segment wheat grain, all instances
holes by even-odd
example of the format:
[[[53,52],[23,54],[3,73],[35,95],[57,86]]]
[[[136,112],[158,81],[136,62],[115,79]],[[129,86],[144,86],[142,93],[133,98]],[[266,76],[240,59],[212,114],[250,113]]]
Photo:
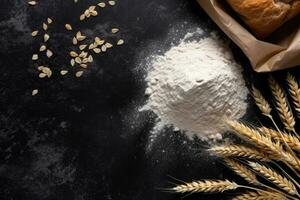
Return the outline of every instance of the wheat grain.
[[[80,50],[84,50],[87,46],[88,45],[80,45],[79,48]]]
[[[76,77],[80,78],[78,77],[81,77],[83,75],[83,71],[80,71],[76,72],[75,76],[76,74]]]
[[[293,114],[290,110],[286,98],[284,91],[282,89],[276,81],[271,75],[269,78],[269,84],[273,95],[275,99],[276,107],[277,110],[281,120],[287,130],[292,131],[294,131],[295,121]]]
[[[219,180],[215,181],[211,180],[206,180],[202,181],[196,181],[189,183],[184,184],[176,186],[177,187],[172,188],[172,190],[178,193],[184,193],[203,192],[223,192],[227,190],[234,190],[238,188],[238,185],[234,182],[233,182],[226,180]]]
[[[45,23],[43,23],[43,29],[46,31],[48,29],[48,25]]]
[[[254,159],[262,161],[269,161],[268,155],[261,152],[256,149],[243,146],[239,145],[224,145],[222,146],[218,146],[210,148],[209,151],[213,152],[218,155],[224,157],[240,157],[245,158]]]
[[[38,5],[37,4],[37,2],[35,1],[29,1],[28,4],[32,6]]]
[[[39,50],[40,52],[41,50],[41,52],[46,50],[48,48],[44,45],[42,45]]]
[[[32,37],[38,36],[37,35],[39,31],[35,30],[37,31],[33,31],[31,34]]]
[[[72,41],[73,45],[77,45],[78,43],[77,39],[75,38],[77,37],[73,37]]]
[[[82,63],[82,59],[79,57],[77,57],[76,56],[75,61],[77,64],[81,64]]]
[[[70,61],[71,66],[74,66],[75,64],[75,60],[72,58]]]
[[[114,35],[116,33],[120,31],[119,30],[118,28],[112,28],[111,31]]]
[[[65,75],[69,72],[66,70],[61,70],[60,73],[63,77]]]
[[[297,113],[297,117],[300,118],[300,89],[298,84],[294,76],[289,73],[288,72],[287,78],[287,82],[289,87],[289,91],[291,96],[293,100],[294,107]]]
[[[107,3],[102,2],[98,3],[98,6],[102,8],[103,8],[107,5],[105,4]]]
[[[257,88],[256,89],[254,85],[252,85],[252,92],[254,100],[255,100],[256,104],[261,111],[263,115],[270,116],[270,114],[272,110],[270,105],[263,96]]]
[[[48,34],[44,34],[44,42],[46,42],[50,39],[50,35]]]
[[[38,54],[33,54],[32,57],[33,62],[34,61],[38,60],[39,57]]]
[[[123,39],[119,39],[121,40],[118,40],[117,45],[119,46],[124,44],[124,40]]]
[[[101,40],[99,37],[95,37],[95,43],[97,44],[95,44],[97,48],[97,45],[103,45],[105,42],[105,40]]]
[[[104,52],[106,52],[107,48],[106,45],[102,45],[101,47],[101,51]]]
[[[42,66],[41,71],[47,75],[49,79],[52,75],[52,70],[48,67],[43,67]]]
[[[98,54],[99,53],[101,53],[101,49],[99,48],[94,48],[93,51]]]
[[[98,15],[98,12],[95,10],[94,10],[90,12],[91,16],[95,16],[94,17]]]
[[[44,73],[40,73],[39,76],[39,78],[44,78],[48,75]]]
[[[34,96],[38,94],[39,90],[38,89],[34,89],[33,91],[32,89],[32,96]]]
[[[80,21],[83,21],[85,19],[85,15],[83,14],[81,15],[80,16]]]
[[[109,5],[113,6],[117,3],[115,1],[111,0],[112,1],[108,1]]]
[[[287,198],[282,195],[278,193],[273,193],[273,194],[269,192],[262,192],[258,191],[260,192],[245,192],[245,193],[235,197],[231,200],[287,200]]]
[[[224,160],[229,167],[237,174],[243,178],[248,182],[251,184],[258,185],[260,185],[260,183],[257,179],[255,174],[245,166],[237,162],[232,159],[225,158]]]
[[[46,52],[47,57],[50,58],[53,56],[53,52],[52,51],[48,49]]]
[[[107,42],[105,45],[107,49],[112,48],[114,46],[112,44]]]
[[[72,51],[69,53],[71,57],[78,57],[78,53],[74,51]]]
[[[283,138],[286,143],[294,150],[300,152],[300,141],[298,137],[287,133],[281,133],[273,129],[271,129],[266,127],[263,127],[259,128],[259,130],[266,135],[272,137],[272,139],[276,140],[277,141],[282,141],[283,143],[282,138]]]
[[[253,162],[249,162],[249,164],[253,169],[259,173],[268,180],[275,184],[275,185],[279,187],[290,194],[294,195],[299,193],[297,191],[297,190],[294,184],[289,180],[276,172],[272,169],[258,163]]]
[[[91,62],[89,63],[93,62],[93,58],[92,55],[89,55],[88,60],[88,62]]]
[[[69,24],[65,24],[65,26],[66,30],[70,30],[69,31],[73,30],[72,26]]]
[[[52,19],[48,17],[47,19],[47,23],[50,24],[52,24],[53,20]]]
[[[80,58],[86,58],[88,54],[88,53],[84,51],[82,51],[79,55]]]

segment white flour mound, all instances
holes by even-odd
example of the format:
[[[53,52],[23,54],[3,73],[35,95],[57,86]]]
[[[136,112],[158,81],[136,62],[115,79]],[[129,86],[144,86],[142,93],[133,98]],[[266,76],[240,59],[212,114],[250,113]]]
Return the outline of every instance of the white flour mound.
[[[227,45],[220,39],[216,36],[212,34],[211,36],[204,38],[199,41],[194,41],[190,42],[183,40],[178,46],[174,46],[162,56],[155,56],[150,64],[150,68],[147,77],[148,86],[146,90],[146,95],[149,95],[149,102],[143,109],[150,109],[156,113],[161,120],[160,124],[171,125],[181,130],[185,130],[187,135],[191,137],[195,134],[201,138],[218,135],[226,131],[225,118],[238,119],[245,115],[247,107],[246,103],[248,92],[241,72],[243,68],[235,62],[232,53]]]

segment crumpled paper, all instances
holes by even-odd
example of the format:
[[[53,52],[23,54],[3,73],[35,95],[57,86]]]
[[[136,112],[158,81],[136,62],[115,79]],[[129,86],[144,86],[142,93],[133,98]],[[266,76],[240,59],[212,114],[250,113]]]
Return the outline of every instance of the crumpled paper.
[[[222,30],[239,46],[249,59],[254,70],[258,72],[267,72],[285,69],[300,65],[300,15],[287,23],[265,40],[260,40],[255,37],[239,19],[235,12],[229,8],[225,0],[197,0],[200,5]]]

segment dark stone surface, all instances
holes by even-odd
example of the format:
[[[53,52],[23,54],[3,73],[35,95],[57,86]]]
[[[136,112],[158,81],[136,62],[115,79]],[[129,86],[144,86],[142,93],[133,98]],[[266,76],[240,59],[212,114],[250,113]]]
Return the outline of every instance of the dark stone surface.
[[[150,112],[139,112],[138,108],[146,102],[144,95],[145,85],[143,68],[139,66],[140,61],[149,54],[150,50],[159,49],[163,52],[185,35],[187,30],[201,27],[206,31],[219,30],[193,0],[120,0],[115,7],[106,9],[98,16],[80,24],[78,19],[83,9],[99,1],[79,0],[79,4],[74,4],[72,0],[55,0],[39,1],[38,6],[32,8],[23,0],[1,0],[0,13],[0,185],[0,199],[5,200],[153,200],[181,199],[179,195],[162,192],[161,188],[169,187],[178,182],[173,177],[186,181],[208,178],[220,178],[233,176],[216,159],[210,156],[203,150],[205,145],[198,141],[190,141],[181,134],[165,128],[153,143],[149,137],[155,121],[155,115]],[[96,56],[94,64],[87,69],[83,77],[79,79],[74,77],[75,68],[69,68],[67,52],[72,48],[71,39],[73,33],[64,30],[64,23],[71,23],[76,30],[80,30],[91,37],[100,36],[115,42],[116,37],[109,34],[110,27],[119,27],[121,31],[117,36],[125,39],[126,45],[113,49],[104,55]],[[30,35],[32,30],[39,29],[49,15],[54,21],[49,30],[51,37],[49,46],[55,54],[51,61],[43,57],[54,69],[53,78],[46,80],[40,80],[31,57],[41,43],[41,39],[33,39]],[[242,61],[246,67],[247,78],[254,79],[246,59],[233,44],[238,60]],[[208,195],[194,194],[184,199],[225,199],[225,195]],[[71,73],[64,77],[57,75],[61,69],[69,69]],[[30,95],[33,88],[39,88],[40,92],[35,98]],[[174,37],[169,37],[171,31]],[[263,75],[258,79],[265,79]]]

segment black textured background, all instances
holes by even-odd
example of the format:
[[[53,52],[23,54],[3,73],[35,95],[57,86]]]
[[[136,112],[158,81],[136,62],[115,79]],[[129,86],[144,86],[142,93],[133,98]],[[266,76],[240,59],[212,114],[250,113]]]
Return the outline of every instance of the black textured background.
[[[161,188],[169,187],[178,182],[173,177],[186,181],[208,178],[229,178],[233,176],[214,158],[209,156],[203,149],[205,145],[198,141],[190,141],[182,135],[167,128],[153,142],[149,136],[156,118],[152,112],[139,112],[138,108],[145,104],[144,92],[146,85],[144,81],[145,70],[139,63],[153,51],[160,49],[162,53],[184,36],[189,31],[201,26],[207,32],[218,29],[193,0],[120,0],[115,7],[106,9],[98,16],[82,23],[78,22],[79,15],[88,6],[99,2],[92,0],[79,0],[79,4],[74,4],[72,0],[40,0],[36,7],[31,7],[23,0],[1,0],[0,11],[0,187],[0,200],[156,200],[179,199],[183,196],[162,192]],[[119,27],[121,31],[116,37],[125,39],[126,45],[113,49],[104,55],[94,56],[95,61],[80,79],[74,77],[75,69],[69,67],[67,53],[72,46],[70,42],[73,33],[64,30],[64,23],[72,23],[74,30],[80,30],[90,37],[101,36],[113,41],[117,38],[108,33],[111,27]],[[39,29],[48,16],[55,20],[49,31],[51,37],[49,45],[55,54],[50,63],[54,70],[52,79],[40,80],[31,57],[41,43],[41,39],[33,39],[30,35],[32,30]],[[246,59],[235,45],[231,45],[237,58],[245,67],[247,80],[256,79]],[[195,199],[226,199],[224,195],[206,195],[196,194],[185,197],[186,200]],[[61,69],[67,69],[71,71],[65,78],[57,74]],[[39,88],[40,92],[35,98],[30,95],[33,88]],[[261,74],[257,80],[264,80],[265,76]]]

